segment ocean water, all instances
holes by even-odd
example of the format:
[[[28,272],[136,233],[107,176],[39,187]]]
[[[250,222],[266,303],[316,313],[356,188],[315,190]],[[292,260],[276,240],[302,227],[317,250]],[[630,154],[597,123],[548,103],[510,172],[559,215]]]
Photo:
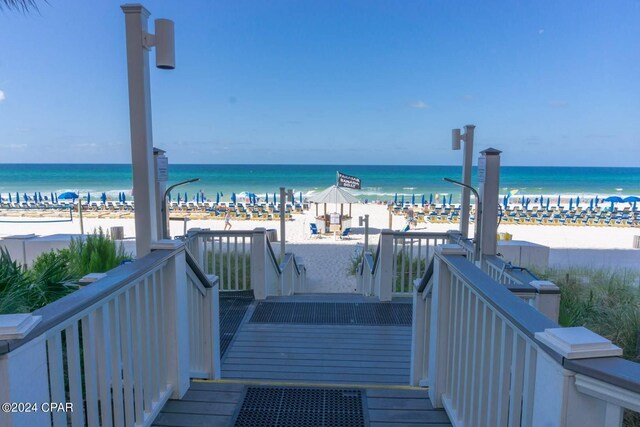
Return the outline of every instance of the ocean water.
[[[409,197],[414,193],[418,201],[423,193],[426,197],[453,194],[453,202],[459,199],[460,188],[444,182],[442,178],[447,177],[460,180],[461,166],[453,166],[295,165],[205,165],[171,164],[169,168],[169,184],[197,177],[199,182],[180,187],[182,198],[186,190],[189,200],[200,190],[210,199],[215,199],[216,192],[224,193],[220,201],[227,201],[233,192],[252,192],[262,197],[268,192],[270,197],[283,186],[308,196],[336,183],[336,170],[362,179],[362,191],[353,191],[361,200],[392,200],[395,195]],[[131,166],[123,164],[0,164],[0,194],[6,199],[9,192],[31,195],[39,191],[44,196],[51,192],[78,191],[84,198],[88,192],[97,200],[102,192],[107,192],[108,196],[114,198],[123,190],[129,198],[132,191]],[[613,195],[627,196],[632,195],[640,196],[640,168],[534,167],[508,167],[501,167],[500,187],[502,195],[517,189],[517,195],[525,194],[530,197],[557,195],[577,195],[584,197],[598,195],[602,197]],[[475,167],[472,181],[477,187]]]

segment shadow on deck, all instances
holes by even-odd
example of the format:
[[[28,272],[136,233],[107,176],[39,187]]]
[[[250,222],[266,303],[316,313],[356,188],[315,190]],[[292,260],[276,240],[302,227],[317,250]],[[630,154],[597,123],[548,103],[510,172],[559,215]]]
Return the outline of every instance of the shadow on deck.
[[[315,296],[271,298],[266,304],[253,301],[222,359],[222,381],[194,381],[183,399],[169,401],[154,422],[154,426],[190,427],[201,426],[359,426],[450,426],[446,413],[432,408],[425,389],[408,387],[411,339],[410,314],[407,326],[407,304],[397,302],[381,304],[372,299],[351,295]]]

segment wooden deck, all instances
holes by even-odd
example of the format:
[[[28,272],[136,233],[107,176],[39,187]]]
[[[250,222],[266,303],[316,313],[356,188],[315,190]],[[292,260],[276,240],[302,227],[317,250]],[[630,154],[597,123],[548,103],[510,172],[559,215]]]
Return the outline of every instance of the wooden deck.
[[[270,324],[248,322],[256,305],[254,301],[222,361],[222,381],[214,382],[194,381],[186,395],[179,401],[169,401],[152,425],[160,427],[230,426],[241,403],[247,386],[256,384],[299,387],[344,387],[364,389],[368,425],[378,427],[451,426],[444,410],[435,410],[428,399],[426,390],[408,387],[411,337],[411,328],[406,326],[373,326]],[[363,302],[362,297],[337,296],[333,297],[288,297],[286,302],[317,301]]]

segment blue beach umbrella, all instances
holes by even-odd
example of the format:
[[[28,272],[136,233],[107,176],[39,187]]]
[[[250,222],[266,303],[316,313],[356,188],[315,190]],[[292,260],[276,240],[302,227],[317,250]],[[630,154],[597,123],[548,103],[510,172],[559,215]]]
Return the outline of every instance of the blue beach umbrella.
[[[424,206],[425,204],[425,195],[423,194],[421,198],[421,205]]]
[[[196,193],[196,203],[199,203],[200,201],[200,194],[198,193]]]
[[[590,201],[590,203],[589,207],[592,211],[594,204],[594,200],[593,197]]]
[[[433,193],[430,193],[429,199],[429,203],[430,205],[433,204]]]
[[[171,192],[170,191],[167,195],[168,201],[171,202],[172,200]]]
[[[544,199],[542,195],[540,197],[540,207],[544,206],[543,205]]]
[[[102,203],[106,205],[107,197],[105,192],[102,192],[101,199]]]
[[[301,191],[299,194],[299,201],[301,205],[303,202],[303,196]]]
[[[23,198],[24,202],[27,202],[28,201],[28,197],[26,193],[23,193]]]
[[[599,203],[599,198],[596,194],[595,201],[595,206],[597,207]]]
[[[530,198],[527,198],[525,204],[525,210],[528,210],[528,207],[530,202]]]
[[[394,198],[394,204],[398,204],[397,203],[398,196],[397,193],[395,193]]]
[[[573,206],[573,198],[569,198],[569,210],[572,210]]]
[[[20,201],[20,196],[18,192],[16,192],[16,203],[19,203]]]
[[[276,194],[274,191],[273,196],[273,204],[275,205],[277,202]]]
[[[604,201],[611,202],[610,209],[612,212],[614,208],[614,203],[618,203],[623,202],[623,199],[621,197],[617,196],[611,196],[604,199],[602,200]]]
[[[503,197],[503,204],[504,210],[507,210],[508,204],[508,200],[506,195],[504,196]]]
[[[445,207],[446,203],[446,197],[444,194],[442,197],[442,207]]]
[[[561,196],[559,194],[558,197],[557,206],[560,207],[561,200]]]
[[[56,197],[58,198],[56,199],[69,199],[73,200],[78,198],[79,197],[78,194],[77,194],[73,192],[65,192]]]
[[[89,192],[87,194],[87,203],[88,205],[91,201],[91,196]]]
[[[267,203],[268,205],[269,201],[268,193],[265,193],[265,203]]]
[[[38,192],[38,202],[41,203],[42,203],[43,199],[41,193],[42,192]]]
[[[33,201],[37,203],[38,202],[37,193],[38,192],[34,192]]]
[[[415,205],[415,195],[414,193],[412,194],[411,203],[413,205]]]
[[[402,196],[401,203],[403,207],[405,203],[405,198],[403,193]]]
[[[550,197],[548,197],[546,201],[546,210],[549,210],[550,202]]]
[[[50,199],[51,203],[54,203],[54,197],[53,192],[50,192]]]
[[[8,193],[9,199],[9,203],[12,203],[12,198],[11,193]]]
[[[231,196],[231,202],[235,204],[236,202],[236,195],[234,191]]]
[[[632,210],[635,211],[636,209],[636,204],[639,200],[640,202],[640,197],[634,196],[630,196],[623,199],[623,202],[629,203],[633,203]]]
[[[576,208],[579,206],[580,202],[580,198],[578,195],[576,198]]]
[[[188,200],[188,195],[186,191],[185,190],[184,197],[184,202],[186,203]]]
[[[177,203],[180,204],[181,200],[181,195],[179,192],[177,198]]]
[[[450,194],[449,197],[449,205],[451,205],[452,201],[452,194]]]
[[[220,200],[220,195],[217,191],[216,196],[216,205],[219,204]]]

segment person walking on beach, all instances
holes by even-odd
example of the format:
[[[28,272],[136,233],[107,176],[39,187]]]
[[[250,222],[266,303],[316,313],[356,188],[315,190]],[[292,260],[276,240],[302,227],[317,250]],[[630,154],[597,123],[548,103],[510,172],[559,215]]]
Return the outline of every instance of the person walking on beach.
[[[228,210],[225,215],[224,222],[224,230],[231,229],[232,227],[232,225],[230,223],[230,214]]]

